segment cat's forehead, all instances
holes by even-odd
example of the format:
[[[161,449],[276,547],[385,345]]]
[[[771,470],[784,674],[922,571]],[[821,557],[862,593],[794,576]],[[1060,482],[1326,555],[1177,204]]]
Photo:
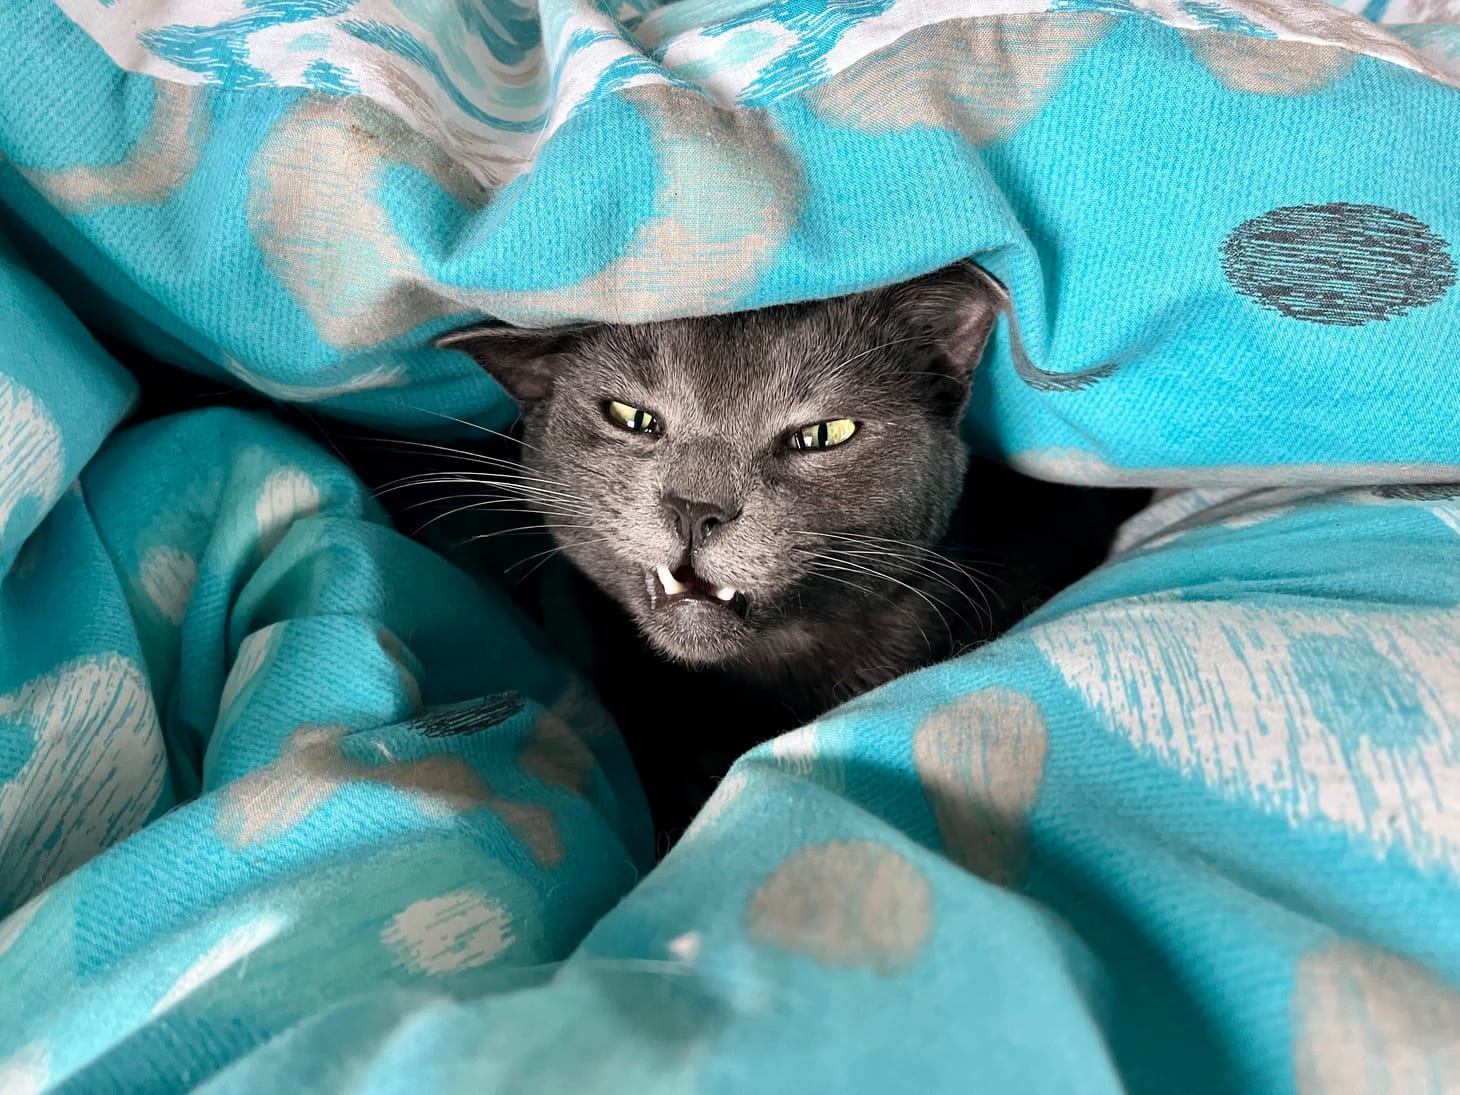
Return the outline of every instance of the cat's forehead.
[[[598,366],[610,375],[619,374],[638,389],[697,404],[712,412],[753,405],[779,407],[802,401],[822,400],[855,390],[879,368],[875,353],[863,353],[880,335],[874,322],[855,323],[848,311],[823,304],[738,315],[672,321],[613,329],[597,348]]]

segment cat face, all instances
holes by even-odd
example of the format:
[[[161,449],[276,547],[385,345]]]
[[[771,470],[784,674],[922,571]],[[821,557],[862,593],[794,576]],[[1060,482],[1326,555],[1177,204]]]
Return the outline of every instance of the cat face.
[[[440,343],[467,350],[516,398],[524,420],[525,489],[567,556],[627,611],[661,654],[687,663],[727,665],[815,646],[823,630],[874,617],[877,605],[904,584],[917,556],[888,554],[891,542],[934,545],[946,529],[967,465],[958,430],[972,375],[1000,304],[997,284],[976,268],[961,264],[896,287],[825,301],[726,316],[631,325],[588,325],[544,331],[480,327],[450,335]]]

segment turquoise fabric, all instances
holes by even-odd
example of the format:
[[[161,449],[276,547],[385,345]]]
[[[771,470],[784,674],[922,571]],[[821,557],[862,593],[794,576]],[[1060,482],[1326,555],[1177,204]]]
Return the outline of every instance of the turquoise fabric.
[[[647,11],[579,0],[418,0],[401,4],[346,0],[176,6],[155,0],[11,0],[0,50],[0,204],[32,260],[94,326],[124,335],[168,360],[241,381],[272,396],[400,431],[440,426],[440,413],[502,425],[511,406],[461,355],[430,348],[430,337],[484,312],[519,324],[712,312],[866,288],[974,254],[1012,289],[1025,352],[1015,356],[1004,324],[980,378],[969,434],[982,449],[1051,479],[1172,484],[1435,481],[1460,475],[1460,386],[1450,361],[1460,302],[1452,244],[1459,238],[1460,30],[1435,3],[1203,2],[1100,0],[984,4],[935,0],[788,0],[763,6],[697,0]]]
[[[831,1090],[1431,1092],[1460,1084],[1460,306],[1452,241],[1460,237],[1460,32],[1423,0],[943,4],[940,0],[632,3],[304,0],[178,5],[153,0],[11,0],[0,56],[0,1091]],[[165,361],[332,417],[425,436],[510,421],[503,394],[433,336],[483,313],[520,324],[722,311],[888,283],[969,254],[1009,284],[1015,307],[981,365],[967,426],[972,445],[1039,474],[1068,481],[1183,485],[1127,524],[1110,562],[1000,641],[867,695],[742,759],[680,845],[656,868],[646,811],[621,742],[588,689],[510,601],[403,536],[339,460],[265,415],[200,410],[123,429],[138,387],[95,339],[117,337]]]

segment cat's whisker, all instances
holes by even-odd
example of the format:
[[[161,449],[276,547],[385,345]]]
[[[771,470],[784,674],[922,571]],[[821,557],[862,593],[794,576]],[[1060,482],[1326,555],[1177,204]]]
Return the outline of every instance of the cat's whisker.
[[[543,551],[527,557],[507,567],[505,573],[509,573],[518,567],[537,558],[538,562],[518,578],[513,584],[519,584],[527,579],[534,572],[549,561],[556,555],[565,551],[569,546],[579,547],[608,542],[615,538],[610,536],[605,536],[576,542],[570,545],[555,545]]]
[[[525,500],[517,498],[498,498],[494,496],[479,496],[481,500],[473,501],[433,516],[421,525],[416,531],[417,536],[434,524],[461,513],[476,510],[489,510],[501,503],[518,503]],[[551,516],[575,517],[585,517],[589,515],[568,511],[550,513]],[[545,507],[535,509],[503,510],[497,512],[518,512],[540,514]],[[432,501],[449,502],[465,496],[458,495],[447,499],[437,499]]]
[[[865,357],[891,347],[916,341],[926,341],[926,335],[912,335],[888,341],[860,352],[840,362],[831,368],[833,373]]]
[[[538,129],[533,144],[524,161],[524,166],[529,167],[535,162],[538,153],[549,132],[549,126],[546,118]]]
[[[976,613],[981,607],[970,598],[966,591],[937,572],[892,555],[886,557],[895,564],[894,570],[912,565],[916,573],[933,582],[939,587],[945,587],[963,597]],[[850,557],[843,551],[827,552],[826,557],[857,567],[862,567],[898,584],[907,585],[894,573],[873,567],[862,558]],[[908,586],[923,596],[925,600],[931,598],[965,624],[969,622],[957,608],[931,590]],[[905,573],[904,577],[912,577]]]
[[[844,540],[857,546],[856,553],[876,556],[893,560],[905,565],[918,567],[928,573],[927,568],[935,564],[951,570],[966,577],[974,577],[970,570],[934,550],[915,543],[878,537],[855,536],[846,534],[803,531],[797,534],[816,536],[831,540]],[[914,553],[917,559],[907,559],[900,556],[902,551]],[[848,551],[852,549],[832,547],[827,550]],[[934,578],[945,583],[949,580],[939,575]],[[893,546],[900,550],[894,552]]]
[[[457,503],[465,503],[474,508],[502,513],[521,513],[547,518],[568,518],[591,520],[594,515],[585,507],[549,503],[539,500],[510,495],[469,493],[460,493],[424,499],[400,507],[399,512],[404,514],[440,506],[447,506]]]
[[[894,564],[908,569],[962,597],[974,611],[988,616],[988,622],[993,622],[993,608],[980,585],[966,574],[961,576],[968,579],[983,600],[983,604],[976,602],[964,587],[928,562],[917,559],[908,559],[882,549],[861,549],[833,548],[828,550],[828,555],[841,556],[849,555],[858,558],[886,559]]]
[[[462,546],[468,545],[506,535],[536,533],[547,531],[593,530],[596,526],[589,524],[545,523],[531,523],[471,536],[461,542]]]
[[[552,498],[499,488],[494,490],[462,491],[433,495],[415,500],[409,503],[398,503],[396,508],[407,511],[438,503],[443,503],[458,499],[500,499],[544,507],[555,505],[567,508],[583,508],[572,503]]]
[[[844,564],[862,572],[898,585],[921,598],[931,606],[947,628],[948,624],[941,610],[946,609],[954,614],[957,618],[966,623],[967,621],[957,609],[944,600],[928,590],[921,589],[891,573],[855,560],[839,556],[831,557],[836,562]]]
[[[499,467],[492,466],[477,470],[464,470],[435,468],[398,477],[383,484],[378,488],[377,493],[386,493],[413,485],[428,485],[437,480],[485,481],[502,480],[528,482],[560,489],[570,489],[571,485],[564,481],[553,477],[531,474],[526,469],[515,465],[505,464]]]
[[[436,515],[433,520],[446,520],[460,513],[479,513],[491,518],[508,515],[535,518],[535,521],[515,523],[512,528],[544,529],[555,527],[592,527],[589,515],[569,512],[549,512],[536,508],[501,506],[497,500],[485,500],[458,506],[447,512]],[[499,532],[488,524],[488,531],[476,534],[463,542],[469,542],[477,538],[489,538]],[[429,523],[421,527],[429,527]]]
[[[522,445],[523,447],[539,451],[537,446],[531,444],[522,439],[446,413],[408,403],[403,405],[411,410],[431,415],[487,434],[498,438]]]
[[[947,632],[950,644],[955,641],[952,626],[944,615],[942,610],[946,608],[961,620],[964,618],[955,609],[931,596],[925,591],[901,579],[870,566],[844,558],[837,558],[833,561],[824,555],[812,560],[812,566],[830,567],[834,569],[841,565],[860,573],[895,584],[923,600],[932,610]],[[929,652],[933,653],[932,643],[928,642]],[[925,642],[928,637],[924,634]]]
[[[951,558],[945,553],[927,546],[903,540],[859,534],[820,532],[812,530],[799,530],[796,534],[870,545],[886,545],[918,554],[925,561],[948,569],[966,578],[979,591],[991,613],[993,613],[982,583],[994,583],[1002,581],[986,571]]]
[[[456,501],[480,503],[483,508],[494,506],[522,506],[548,516],[568,516],[591,519],[593,510],[582,500],[539,495],[528,492],[499,488],[491,491],[457,492],[425,498],[400,507],[401,513],[437,505],[445,505]]]
[[[416,529],[412,536],[418,537],[434,524],[461,513],[490,506],[491,502],[484,501],[466,504],[435,515],[428,519]]]
[[[407,448],[437,453],[470,463],[478,463],[527,468],[523,462],[509,458],[455,447],[436,442],[429,442],[416,439],[402,438],[381,439],[356,435],[343,435],[354,440],[373,442],[384,448]]]
[[[908,376],[928,376],[950,381],[952,378],[948,372],[937,370],[905,370],[899,375]]]
[[[844,585],[854,585],[846,579],[839,579],[826,572],[847,569],[828,564],[823,564],[818,569],[826,576],[835,580],[841,581]],[[933,644],[926,632],[918,622],[914,618],[913,624],[919,632],[923,639],[931,657],[934,653],[935,649]],[[951,641],[952,635],[951,629],[948,626],[946,621],[936,607],[934,606],[935,613],[948,631]],[[868,573],[864,568],[859,568],[853,573]],[[878,575],[881,578],[886,576]]]
[[[520,505],[518,499],[480,498],[464,501],[462,495],[451,498],[439,500],[441,505],[453,507],[436,514],[422,526],[423,530],[438,521],[445,521],[461,513],[475,512],[492,517],[500,515],[521,515],[546,520],[590,521],[592,516],[583,512],[568,510],[550,510],[538,505]]]
[[[461,486],[484,488],[426,496],[407,504],[397,503],[397,507],[408,510],[436,502],[448,501],[454,498],[504,498],[545,508],[552,507],[570,509],[588,509],[586,503],[580,499],[536,493],[531,491],[500,486],[475,483],[466,483]]]
[[[983,606],[975,601],[968,591],[929,564],[913,559],[903,559],[889,552],[866,550],[833,549],[827,553],[836,557],[849,556],[860,558],[887,559],[908,568],[914,572],[962,597],[974,611],[992,613],[985,597]]]
[[[522,477],[496,477],[481,475],[443,474],[422,474],[381,489],[376,494],[384,494],[414,486],[448,485],[455,484],[507,488],[523,491],[532,491],[542,495],[555,495],[559,497],[577,497],[574,492],[543,486]]]
[[[861,534],[807,530],[796,530],[797,535],[803,535],[876,544],[883,544],[913,551],[942,559],[956,566],[962,566],[942,552],[927,545],[899,539]]]
[[[828,579],[858,590],[870,597],[877,597],[877,592],[865,586],[830,572],[833,568],[828,567],[825,572],[818,568],[818,573],[823,573]],[[799,590],[798,592],[798,606],[801,606]]]
[[[483,495],[452,495],[447,497],[427,499],[401,508],[401,512],[405,513],[437,505],[449,505],[456,502],[471,502],[460,509],[487,510],[493,515],[510,514],[519,514],[541,518],[580,518],[586,520],[592,518],[589,512],[563,509],[554,510],[543,506],[523,504],[523,499]]]

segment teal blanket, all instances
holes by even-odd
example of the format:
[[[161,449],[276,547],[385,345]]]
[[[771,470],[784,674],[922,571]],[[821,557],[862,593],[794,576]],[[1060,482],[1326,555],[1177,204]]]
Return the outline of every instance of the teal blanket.
[[[609,4],[604,0],[8,0],[0,68],[0,1091],[1152,1091],[1440,1092],[1460,1088],[1460,223],[1460,21],[1431,0],[795,0]],[[203,408],[124,429],[138,385],[102,346],[116,344],[338,421],[453,441],[512,420],[502,392],[433,337],[482,313],[524,325],[725,311],[882,285],[971,254],[1007,284],[1014,302],[979,370],[966,435],[980,452],[1057,481],[1178,487],[1126,525],[1109,562],[998,642],[867,695],[741,759],[678,847],[657,867],[643,801],[621,740],[585,684],[509,600],[402,535],[338,458],[267,415]]]

